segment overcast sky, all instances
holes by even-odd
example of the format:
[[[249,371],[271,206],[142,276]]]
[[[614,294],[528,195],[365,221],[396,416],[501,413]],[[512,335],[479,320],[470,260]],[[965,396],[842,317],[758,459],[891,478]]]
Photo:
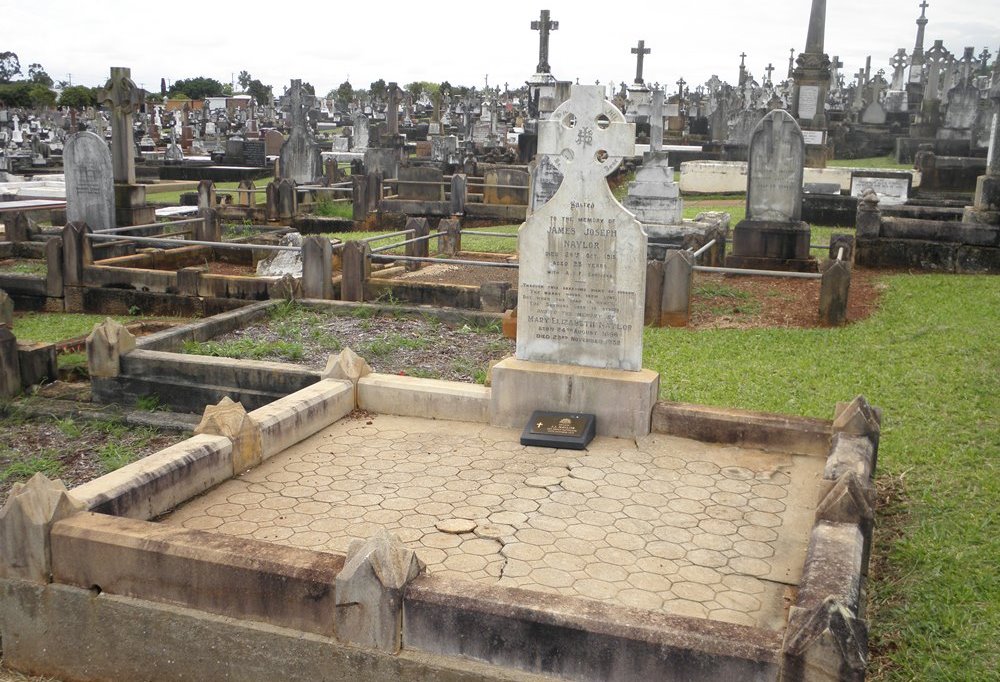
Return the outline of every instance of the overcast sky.
[[[155,92],[162,77],[170,81],[204,75],[229,83],[243,69],[281,92],[291,78],[303,78],[323,94],[348,78],[355,87],[364,87],[377,78],[404,83],[420,80],[482,86],[488,73],[490,85],[521,84],[535,71],[539,34],[528,27],[545,7],[560,26],[552,35],[550,57],[553,75],[563,80],[632,82],[636,60],[629,50],[641,38],[652,51],[646,58],[645,81],[673,85],[682,75],[692,88],[715,74],[732,83],[737,80],[740,52],[747,52],[747,66],[758,80],[769,62],[774,63],[776,80],[786,74],[790,48],[803,49],[812,0],[723,0],[632,2],[572,0],[485,2],[481,0],[335,3],[304,0],[282,3],[249,0],[154,3],[137,0],[0,0],[0,50],[17,52],[24,72],[30,63],[41,63],[54,79],[87,85],[104,84],[110,66],[131,66],[134,81]],[[887,62],[900,46],[913,50],[919,0],[828,0],[825,52],[841,56],[848,81],[872,54],[872,70],[891,69]],[[999,0],[930,0],[925,48],[938,38],[959,57],[966,45],[995,53],[1000,47]]]

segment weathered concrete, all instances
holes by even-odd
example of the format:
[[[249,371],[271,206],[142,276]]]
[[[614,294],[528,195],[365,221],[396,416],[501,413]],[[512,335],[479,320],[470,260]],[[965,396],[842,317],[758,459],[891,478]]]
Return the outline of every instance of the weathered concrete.
[[[493,367],[490,424],[504,427],[524,427],[534,409],[596,414],[596,434],[615,437],[636,438],[650,433],[650,415],[659,391],[659,374],[650,370],[625,371],[524,361],[508,357]]]
[[[106,318],[104,322],[96,325],[86,340],[88,371],[91,377],[106,378],[117,377],[120,373],[120,358],[135,349],[136,345],[134,336],[120,323],[110,318]]]
[[[233,444],[232,458],[234,475],[256,466],[262,461],[261,440],[261,431],[259,425],[250,418],[242,404],[233,401],[225,396],[217,405],[206,406],[202,419],[193,432],[197,434],[219,435],[230,439]]]
[[[279,627],[209,614],[193,609],[112,595],[61,585],[37,586],[21,581],[3,581],[0,594],[0,612],[5,664],[16,669],[68,679],[154,680],[165,682],[217,681],[272,682],[277,679],[328,682],[347,680],[369,682],[427,680],[431,682],[551,682],[551,678],[511,671],[465,659],[448,659],[404,651],[396,656],[337,645],[329,638]]]
[[[15,483],[0,512],[0,578],[13,578],[46,584],[50,579],[51,561],[50,531],[54,523],[82,511],[85,505],[74,496],[69,494],[61,480],[50,480],[41,473],[37,473],[26,483]]]
[[[232,442],[224,436],[197,435],[189,439],[132,463],[73,489],[72,494],[83,502],[88,510],[103,513],[143,520],[151,519],[209,489],[232,476]]]
[[[249,416],[261,427],[261,454],[265,460],[313,434],[320,429],[340,419],[355,408],[354,387],[351,381],[324,379],[299,391],[252,411]]]
[[[479,385],[431,379],[373,373],[360,379],[358,383],[358,408],[375,412],[403,416],[416,416],[434,419],[446,419],[482,423],[488,422],[492,389]]]

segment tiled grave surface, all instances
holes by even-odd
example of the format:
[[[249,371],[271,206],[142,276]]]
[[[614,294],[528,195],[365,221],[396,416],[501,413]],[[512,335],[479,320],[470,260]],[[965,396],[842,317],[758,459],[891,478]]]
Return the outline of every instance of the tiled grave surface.
[[[786,587],[798,582],[812,521],[823,458],[774,454],[653,434],[638,442],[598,437],[585,453],[520,446],[519,432],[482,425],[379,415],[367,422],[345,419],[176,510],[162,522],[313,549],[345,552],[352,538],[366,538],[386,527],[415,549],[432,573],[599,600],[671,613],[774,628],[783,627]]]

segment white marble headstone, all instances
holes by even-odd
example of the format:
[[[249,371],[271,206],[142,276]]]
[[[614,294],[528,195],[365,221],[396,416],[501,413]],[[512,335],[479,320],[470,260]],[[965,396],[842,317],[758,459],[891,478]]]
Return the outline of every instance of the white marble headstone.
[[[635,125],[626,123],[623,114],[605,98],[601,86],[572,86],[570,99],[559,106],[548,119],[539,123],[538,153],[549,155],[564,176],[556,194],[525,221],[519,231],[519,275],[517,355],[519,360],[637,371],[642,368],[642,343],[647,237],[638,221],[613,196],[605,179],[634,149]]]
[[[94,231],[116,227],[115,213],[113,168],[110,150],[104,140],[93,132],[79,132],[67,137],[63,153],[66,189],[66,218],[68,222],[84,222]]]
[[[749,151],[747,209],[747,220],[785,222],[797,222],[801,220],[801,211],[804,153],[804,144],[802,132],[794,118],[784,110],[779,109],[770,112],[758,123],[751,136]]]

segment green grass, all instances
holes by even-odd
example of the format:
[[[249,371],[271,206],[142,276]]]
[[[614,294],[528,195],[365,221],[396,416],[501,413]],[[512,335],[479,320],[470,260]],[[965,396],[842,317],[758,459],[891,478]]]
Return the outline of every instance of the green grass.
[[[895,170],[912,170],[913,164],[902,164],[896,163],[894,157],[891,155],[883,157],[874,157],[858,159],[840,159],[832,160],[827,162],[827,167],[844,167]]]
[[[54,452],[42,451],[34,456],[21,460],[13,461],[0,471],[0,482],[11,480],[22,481],[27,480],[37,473],[42,473],[50,479],[58,478],[63,470],[63,466]],[[0,450],[0,456],[5,454]]]
[[[508,254],[515,253],[517,248],[516,234],[520,224],[512,224],[480,228],[484,231],[509,234],[513,237],[495,237],[470,235],[466,234],[462,236],[462,250],[484,253],[503,253]],[[338,239],[342,241],[361,240],[392,233],[392,229],[381,231],[358,231],[331,233],[326,233],[322,236]],[[380,241],[373,242],[371,247],[375,248],[403,241],[406,237],[399,236]],[[429,242],[430,251],[432,255],[437,251],[437,238],[432,238]],[[402,255],[406,247],[399,247],[386,252],[382,252]]]
[[[646,329],[644,365],[662,373],[661,392],[664,399],[830,418],[835,403],[862,394],[885,411],[878,466],[881,482],[905,480],[904,500],[878,510],[879,519],[902,518],[899,538],[887,545],[893,530],[878,526],[873,553],[887,561],[887,569],[873,573],[869,587],[872,646],[884,654],[875,676],[878,680],[992,680],[1000,664],[997,641],[1000,630],[1000,529],[998,461],[1000,457],[1000,283],[995,276],[899,275],[883,279],[888,284],[880,310],[867,320],[839,329],[784,329],[722,330]]]
[[[182,349],[184,353],[210,356],[258,360],[277,358],[294,362],[300,360],[304,355],[304,350],[301,342],[279,341],[268,341],[249,339],[240,339],[231,341],[217,342],[211,341],[205,342],[185,341]]]
[[[7,274],[21,275],[44,276],[47,274],[47,267],[45,262],[41,261],[18,261],[8,265],[0,265],[0,273]]]
[[[145,186],[148,200],[153,203],[162,204],[179,205],[181,194],[198,191],[196,187],[191,189],[180,191],[157,191],[158,186],[154,184]],[[221,182],[215,184],[216,193],[232,193],[234,202],[237,198],[237,190],[240,182]],[[268,177],[253,181],[258,189],[263,189],[272,181],[274,177]],[[257,192],[256,197],[258,205],[264,205],[264,192]]]
[[[109,317],[123,324],[135,322],[165,319],[160,317],[80,314],[74,313],[52,313],[31,312],[15,317],[13,332],[19,341],[39,343],[53,343],[86,336],[92,331],[94,326]],[[172,320],[182,321],[178,318],[168,318]]]
[[[417,337],[408,337],[397,334],[390,334],[386,336],[364,344],[359,354],[364,357],[367,353],[375,357],[384,357],[398,350],[423,350],[428,348],[433,345],[433,341],[429,339]]]
[[[353,219],[353,205],[349,202],[334,202],[327,196],[321,194],[312,212],[316,215],[327,217],[333,217]]]

